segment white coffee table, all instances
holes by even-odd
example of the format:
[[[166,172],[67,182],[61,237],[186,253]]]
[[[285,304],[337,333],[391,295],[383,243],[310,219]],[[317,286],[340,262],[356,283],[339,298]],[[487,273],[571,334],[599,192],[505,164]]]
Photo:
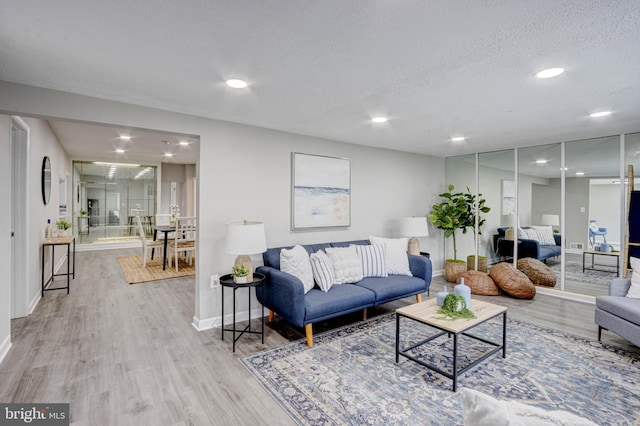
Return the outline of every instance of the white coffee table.
[[[473,319],[443,319],[437,312],[440,307],[436,303],[435,299],[431,299],[424,302],[413,304],[396,310],[396,363],[401,355],[441,374],[453,380],[453,391],[457,391],[457,379],[459,375],[474,367],[492,355],[502,350],[502,357],[506,359],[507,308],[478,300],[472,298],[471,309],[477,318]],[[453,336],[453,361],[452,372],[445,371],[410,354],[412,350],[433,340],[444,335]],[[441,331],[406,348],[400,348],[400,317],[407,318],[431,326]],[[458,368],[458,335],[464,335],[494,346],[491,350],[485,353],[479,358],[462,368]],[[466,333],[471,329],[502,314],[503,330],[502,342],[498,343]]]

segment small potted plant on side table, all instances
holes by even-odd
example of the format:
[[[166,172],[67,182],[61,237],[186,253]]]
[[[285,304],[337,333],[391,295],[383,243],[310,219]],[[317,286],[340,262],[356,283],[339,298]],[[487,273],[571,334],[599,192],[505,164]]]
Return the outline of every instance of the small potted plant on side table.
[[[245,284],[249,282],[249,278],[248,276],[250,271],[246,265],[238,265],[232,267],[232,271],[233,279],[234,282],[240,284]]]
[[[56,226],[58,231],[58,236],[62,236],[66,235],[66,231],[71,227],[71,223],[63,219],[61,219],[56,222]]]

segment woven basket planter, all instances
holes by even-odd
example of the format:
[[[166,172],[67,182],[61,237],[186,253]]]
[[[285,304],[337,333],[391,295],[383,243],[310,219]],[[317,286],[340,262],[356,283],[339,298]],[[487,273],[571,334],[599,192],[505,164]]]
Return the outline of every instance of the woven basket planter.
[[[449,282],[456,283],[460,275],[466,271],[466,263],[463,261],[457,261],[445,260],[445,279]]]
[[[501,294],[500,289],[498,288],[493,280],[487,273],[478,271],[471,270],[462,273],[458,281],[460,281],[460,278],[464,278],[465,284],[470,287],[471,293],[475,295],[496,296]]]
[[[486,256],[479,256],[478,259],[478,271],[487,273],[488,269],[488,265],[487,258]],[[469,255],[471,256],[467,256],[467,269],[468,271],[475,270],[475,256],[473,255]]]
[[[492,266],[489,274],[499,288],[505,293],[515,298],[526,299],[532,299],[536,293],[536,288],[528,277],[522,272],[517,269],[510,263],[503,262]]]
[[[551,270],[545,263],[533,258],[525,258],[517,260],[517,268],[523,272],[531,281],[535,285],[554,287],[556,284],[556,276],[553,270]]]

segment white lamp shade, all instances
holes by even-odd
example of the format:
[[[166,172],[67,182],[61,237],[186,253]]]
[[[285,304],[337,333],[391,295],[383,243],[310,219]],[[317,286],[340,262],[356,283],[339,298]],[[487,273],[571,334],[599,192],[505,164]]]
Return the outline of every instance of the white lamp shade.
[[[232,222],[226,225],[225,248],[226,253],[238,255],[246,255],[262,253],[267,250],[264,223],[253,221]]]
[[[559,226],[559,215],[549,214],[542,214],[541,220],[541,224],[544,225]]]
[[[426,217],[403,217],[400,221],[400,233],[402,236],[413,237],[421,237],[429,235],[428,226]]]
[[[515,224],[515,215],[511,214],[513,215],[501,215],[500,224],[504,227],[513,227]]]

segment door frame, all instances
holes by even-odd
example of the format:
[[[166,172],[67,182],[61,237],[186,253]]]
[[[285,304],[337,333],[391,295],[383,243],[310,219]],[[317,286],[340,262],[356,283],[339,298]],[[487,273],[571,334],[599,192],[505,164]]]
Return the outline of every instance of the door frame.
[[[11,290],[10,319],[28,316],[29,312],[29,274],[28,263],[30,250],[28,221],[29,203],[28,191],[29,185],[29,175],[30,129],[20,117],[11,116],[11,197],[12,204],[11,211],[11,228],[12,236],[11,241]]]

